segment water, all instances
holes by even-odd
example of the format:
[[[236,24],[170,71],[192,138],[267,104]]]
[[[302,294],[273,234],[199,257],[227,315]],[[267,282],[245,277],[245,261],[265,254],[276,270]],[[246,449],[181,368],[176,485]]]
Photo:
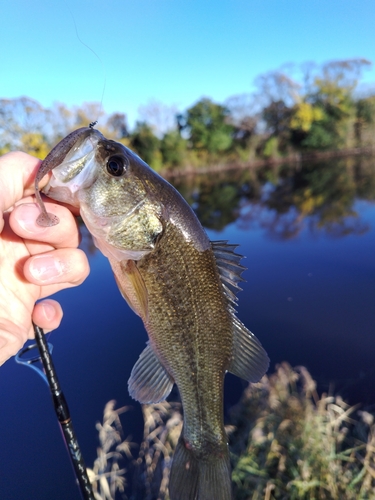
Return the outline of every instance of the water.
[[[299,169],[287,165],[257,173],[246,171],[191,178],[175,183],[192,205],[207,229],[211,239],[226,239],[240,244],[239,251],[247,257],[244,263],[249,269],[243,274],[247,281],[239,295],[238,317],[258,336],[271,358],[271,372],[277,363],[286,360],[294,366],[305,365],[319,384],[319,391],[337,390],[353,404],[361,402],[371,409],[375,407],[374,329],[375,321],[375,161],[370,158],[356,158],[302,165]],[[96,422],[101,420],[104,407],[109,400],[116,399],[118,406],[132,405],[133,409],[123,415],[122,421],[126,434],[132,434],[132,440],[140,442],[142,431],[142,418],[139,405],[130,399],[127,390],[127,382],[132,368],[144,346],[147,338],[141,322],[128,308],[118,291],[106,259],[92,249],[89,239],[84,238],[83,247],[88,251],[92,270],[89,278],[81,287],[62,292],[58,295],[65,312],[63,323],[49,338],[54,345],[53,357],[62,387],[67,398],[78,437],[87,465],[92,466],[98,444]],[[26,498],[41,500],[79,500],[79,496],[46,386],[32,371],[10,360],[1,368],[0,393],[2,399],[0,461],[0,499],[7,500]],[[237,401],[245,384],[234,376],[227,376],[225,409]]]

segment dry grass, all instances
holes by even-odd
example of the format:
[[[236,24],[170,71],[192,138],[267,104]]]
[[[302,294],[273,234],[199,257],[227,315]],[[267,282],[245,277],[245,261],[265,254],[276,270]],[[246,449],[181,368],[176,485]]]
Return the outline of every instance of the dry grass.
[[[375,499],[375,428],[373,415],[348,405],[338,396],[325,395],[318,396],[315,382],[304,367],[292,369],[286,362],[278,366],[275,373],[265,377],[257,384],[249,385],[238,405],[232,409],[228,429],[233,470],[232,476],[236,500],[365,500]],[[115,410],[113,401],[106,405],[102,424],[97,424],[101,444],[93,469],[89,471],[97,500],[113,500],[117,498],[126,498],[123,493],[125,486],[125,469],[119,467],[119,460],[126,457],[132,472],[130,481],[132,486],[131,500],[169,500],[168,491],[169,472],[174,450],[182,428],[181,404],[177,403],[163,403],[143,406],[144,424],[144,436],[137,458],[132,458],[130,452],[131,444],[128,438],[123,440],[119,416],[126,408]]]
[[[115,401],[109,401],[105,407],[103,417],[103,423],[97,423],[96,427],[98,431],[100,445],[97,450],[97,456],[92,469],[88,469],[88,473],[96,500],[114,500],[116,497],[116,492],[124,492],[126,485],[126,481],[125,477],[126,469],[120,467],[119,463],[122,461],[124,456],[128,458],[132,458],[130,450],[133,445],[128,438],[123,440],[123,433],[119,415],[128,410],[128,407],[123,407],[115,410]]]
[[[168,488],[170,468],[174,451],[178,441],[182,428],[182,422],[181,405],[178,403],[172,403],[164,402],[153,405],[143,405],[144,427],[144,435],[138,458],[135,462],[135,478],[133,487],[134,491],[132,498],[142,500],[165,500],[169,499],[168,492]]]
[[[234,468],[232,477],[235,484],[236,500],[282,500],[337,500],[355,500],[375,498],[375,428],[372,415],[366,412],[359,413],[360,421],[352,419],[356,408],[348,405],[338,396],[323,395],[319,398],[314,380],[303,366],[293,370],[286,362],[277,367],[276,373],[247,388],[240,403],[232,411],[231,419],[235,429],[231,434],[231,446]]]

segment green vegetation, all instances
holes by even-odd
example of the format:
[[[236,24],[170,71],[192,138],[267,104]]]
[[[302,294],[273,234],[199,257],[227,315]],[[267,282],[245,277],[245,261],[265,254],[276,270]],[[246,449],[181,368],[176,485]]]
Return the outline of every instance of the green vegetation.
[[[288,73],[292,73],[291,69],[273,71],[260,76],[255,80],[256,92],[229,97],[224,103],[215,103],[210,98],[204,97],[183,112],[154,101],[140,108],[141,120],[137,121],[132,131],[128,127],[125,114],[121,112],[106,116],[97,103],[87,103],[80,107],[68,108],[59,102],[48,110],[28,97],[0,100],[0,153],[20,149],[43,158],[55,143],[74,129],[87,124],[100,117],[100,129],[107,137],[121,142],[133,149],[156,170],[165,172],[183,168],[191,170],[213,164],[223,165],[251,161],[255,159],[271,160],[314,151],[375,147],[375,92],[360,93],[358,89],[361,73],[371,63],[363,59],[352,59],[326,63],[319,67],[312,64],[304,64],[292,70],[299,76],[293,79]]]
[[[235,430],[230,435],[234,466],[232,477],[235,484],[236,500],[286,499],[295,500],[357,500],[375,498],[375,428],[372,415],[366,412],[358,412],[359,421],[352,418],[356,407],[349,407],[340,397],[324,394],[319,398],[314,381],[304,366],[293,369],[286,363],[282,363],[274,374],[247,388],[239,405],[233,409],[231,420]]]
[[[373,414],[349,406],[338,396],[324,394],[319,398],[316,389],[316,383],[304,367],[291,368],[286,362],[278,366],[274,374],[265,377],[257,384],[250,384],[244,393],[240,402],[230,411],[230,422],[226,428],[229,436],[233,470],[232,477],[236,500],[364,500],[375,498],[375,427]],[[103,424],[97,424],[101,446],[98,450],[98,457],[90,474],[97,500],[111,500],[116,498],[116,491],[122,492],[126,484],[125,478],[126,470],[119,465],[121,455],[128,460],[128,476],[131,480],[132,486],[129,498],[135,500],[168,500],[168,485],[170,465],[182,426],[181,407],[179,403],[163,403],[143,406],[144,426],[144,437],[137,457],[131,457],[131,447],[135,446],[127,440],[123,440],[119,414],[127,409],[114,410],[114,402],[110,402],[105,408]]]

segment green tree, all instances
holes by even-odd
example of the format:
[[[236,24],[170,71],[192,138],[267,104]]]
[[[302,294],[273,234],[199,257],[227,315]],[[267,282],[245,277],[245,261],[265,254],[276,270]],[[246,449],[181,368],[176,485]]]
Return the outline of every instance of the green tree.
[[[175,168],[181,166],[186,158],[187,148],[187,141],[181,136],[177,130],[166,133],[163,137],[160,144],[160,149],[163,163],[163,167],[170,168]]]
[[[330,62],[324,65],[322,69],[322,74],[317,76],[314,81],[313,87],[305,100],[311,104],[315,110],[320,109],[322,114],[319,120],[314,121],[306,135],[300,134],[300,145],[305,148],[312,149],[333,149],[345,146],[350,146],[350,130],[355,119],[355,104],[353,98],[353,93],[356,86],[362,69],[370,63],[364,59],[354,59],[352,60],[343,60]]]
[[[186,117],[186,127],[189,132],[189,137],[193,148],[199,151],[207,151],[211,156],[228,150],[232,144],[234,127],[228,123],[228,110],[223,106],[215,103],[207,98],[203,98],[192,107],[187,110]]]
[[[146,122],[137,122],[134,130],[130,136],[130,147],[134,149],[139,156],[149,165],[156,170],[160,170],[162,166],[162,159],[160,149],[160,140],[155,136],[151,127]]]
[[[272,101],[268,106],[263,109],[262,116],[266,124],[268,130],[274,135],[278,137],[288,134],[289,128],[289,121],[291,113],[291,109],[281,100],[277,101]]]
[[[364,145],[365,141],[365,133],[369,126],[375,123],[375,96],[371,96],[369,97],[360,99],[355,103],[356,111],[355,134],[358,146]],[[372,126],[372,140],[367,142],[374,143],[374,129]]]

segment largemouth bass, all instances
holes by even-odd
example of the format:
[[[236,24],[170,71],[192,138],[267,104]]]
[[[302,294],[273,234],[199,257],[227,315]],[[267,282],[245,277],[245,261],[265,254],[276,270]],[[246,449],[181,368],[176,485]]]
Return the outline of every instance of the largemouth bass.
[[[235,315],[236,293],[244,267],[240,265],[241,256],[235,253],[236,246],[223,241],[210,242],[195,214],[178,192],[130,150],[121,144],[106,139],[98,130],[88,127],[73,131],[51,151],[42,164],[36,178],[36,195],[42,210],[37,223],[48,226],[59,222],[54,215],[47,214],[38,191],[38,183],[46,173],[53,171],[44,193],[54,199],[77,207],[97,246],[110,261],[119,289],[130,306],[142,319],[149,336],[149,342],[133,368],[128,384],[130,395],[142,404],[159,402],[167,398],[175,382],[179,390],[183,407],[183,428],[174,456],[170,477],[169,491],[171,500],[227,500],[232,499],[228,445],[223,422],[223,382],[227,371],[251,382],[257,382],[267,370],[269,362],[267,354],[257,339]]]

